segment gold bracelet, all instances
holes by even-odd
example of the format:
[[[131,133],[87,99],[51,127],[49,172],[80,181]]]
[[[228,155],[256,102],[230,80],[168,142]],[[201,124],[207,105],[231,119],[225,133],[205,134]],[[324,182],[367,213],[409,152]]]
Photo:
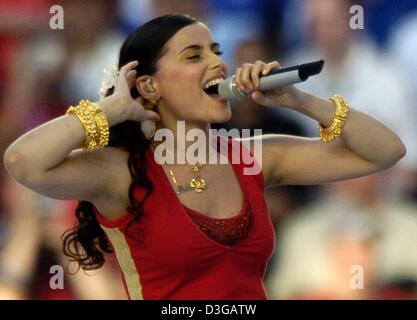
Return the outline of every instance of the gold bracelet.
[[[94,115],[94,119],[97,126],[98,132],[98,137],[96,137],[96,142],[98,146],[102,148],[107,146],[109,141],[109,126],[106,114],[105,114],[99,106],[95,104],[91,104],[96,107],[96,112]]]
[[[108,144],[109,136],[109,127],[107,119],[104,113],[101,108],[97,105],[86,100],[81,100],[77,106],[75,107],[70,106],[66,113],[67,114],[74,114],[78,117],[82,124],[84,128],[86,137],[84,142],[82,146],[83,150],[89,152],[93,151],[96,147],[104,147]]]
[[[339,95],[335,95],[328,100],[333,102],[336,107],[336,112],[332,124],[328,127],[324,127],[319,123],[318,127],[320,134],[320,138],[322,141],[327,143],[332,141],[341,135],[346,121],[349,110],[349,105],[343,97]]]
[[[67,114],[74,114],[78,117],[84,128],[85,132],[85,140],[82,146],[83,150],[90,152],[94,150],[97,146],[96,140],[97,132],[97,127],[93,116],[90,108],[88,108],[88,102],[82,99],[76,107],[70,106],[66,113]]]

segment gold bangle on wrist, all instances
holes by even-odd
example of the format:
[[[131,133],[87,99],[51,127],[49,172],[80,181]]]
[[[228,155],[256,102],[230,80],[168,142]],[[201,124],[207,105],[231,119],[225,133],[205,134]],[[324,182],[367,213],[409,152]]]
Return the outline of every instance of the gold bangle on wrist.
[[[78,117],[82,124],[84,128],[86,137],[84,142],[82,146],[83,150],[89,152],[93,151],[96,147],[103,147],[107,146],[109,139],[109,127],[106,115],[103,111],[98,105],[91,102],[87,100],[81,100],[76,107],[71,107],[67,110],[66,114],[74,114]]]
[[[103,148],[104,147],[108,145],[109,139],[109,127],[108,123],[107,118],[104,112],[101,111],[94,116],[95,121],[97,125],[99,134],[97,142],[98,146]]]
[[[98,147],[102,147],[102,148],[108,145],[109,139],[109,126],[106,114],[103,111],[98,105],[93,103],[89,103],[90,108],[92,108],[93,115],[97,128],[98,133],[96,139],[95,139],[98,146]]]
[[[319,127],[320,138],[322,141],[327,143],[332,141],[336,139],[343,131],[344,126],[346,121],[349,110],[349,105],[343,97],[339,95],[333,95],[329,100],[336,106],[336,110],[334,118],[332,124],[328,127],[323,127],[319,122],[318,129]]]

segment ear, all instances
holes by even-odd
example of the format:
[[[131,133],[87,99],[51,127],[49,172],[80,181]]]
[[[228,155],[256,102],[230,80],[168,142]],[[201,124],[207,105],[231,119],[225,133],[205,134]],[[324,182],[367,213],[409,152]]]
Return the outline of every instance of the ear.
[[[160,94],[156,84],[155,84],[151,76],[146,75],[142,75],[137,78],[136,83],[136,87],[142,97],[147,100],[152,101],[158,101],[160,98]]]

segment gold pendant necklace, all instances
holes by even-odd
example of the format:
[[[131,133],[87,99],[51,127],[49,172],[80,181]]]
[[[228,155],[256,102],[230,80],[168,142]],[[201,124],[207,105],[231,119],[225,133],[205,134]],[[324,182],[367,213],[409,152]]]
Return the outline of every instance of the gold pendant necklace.
[[[206,165],[204,164],[200,165],[196,164],[191,164],[187,162],[187,165],[191,167],[193,173],[194,173],[195,177],[191,179],[192,180],[188,183],[189,184],[184,186],[182,185],[178,185],[177,181],[172,170],[170,168],[169,173],[175,185],[177,190],[176,193],[179,194],[193,190],[198,193],[202,193],[206,188],[206,183],[205,179],[200,176],[200,170]],[[152,143],[152,147],[154,151],[158,144],[153,140]],[[165,149],[167,152],[171,152],[169,150]]]
[[[197,176],[191,180],[189,184],[191,188],[193,188],[195,192],[202,193],[205,189],[206,184],[204,179],[200,176],[200,169],[205,165],[201,165],[200,167],[196,165],[188,164],[191,166],[193,173]]]
[[[175,185],[177,189],[177,194],[179,194],[190,191],[194,190],[195,192],[199,193],[203,192],[206,188],[206,184],[205,179],[203,179],[200,175],[200,170],[204,165],[199,166],[195,165],[187,164],[192,168],[194,175],[195,173],[196,177],[192,178],[188,185],[183,186],[178,184],[173,172],[170,168],[169,172]]]

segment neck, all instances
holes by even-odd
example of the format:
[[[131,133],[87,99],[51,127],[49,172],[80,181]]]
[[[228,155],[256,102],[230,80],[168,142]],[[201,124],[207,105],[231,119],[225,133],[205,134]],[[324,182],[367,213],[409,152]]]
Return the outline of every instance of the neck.
[[[212,144],[210,140],[209,129],[210,131],[210,123],[204,122],[195,122],[181,120],[168,122],[157,123],[157,130],[154,137],[154,148],[158,145],[164,143],[164,145],[168,150],[167,152],[173,156],[175,164],[183,164],[186,159],[187,152],[192,152],[195,150],[199,150],[194,154],[201,157],[198,162],[202,162],[200,159],[204,159],[204,163],[208,163],[210,149],[212,149]],[[204,149],[205,153],[205,156],[199,155]],[[191,146],[193,147],[188,151]]]
[[[262,121],[263,114],[260,107],[248,99],[241,102],[239,106],[239,113],[233,113],[229,123],[233,128],[251,128],[256,127],[257,123]]]

